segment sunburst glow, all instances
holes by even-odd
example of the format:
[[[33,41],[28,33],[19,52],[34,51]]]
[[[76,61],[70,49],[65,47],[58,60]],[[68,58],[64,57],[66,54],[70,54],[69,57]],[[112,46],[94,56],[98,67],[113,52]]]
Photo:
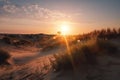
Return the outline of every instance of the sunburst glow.
[[[66,24],[62,24],[64,25],[61,25],[61,31],[62,35],[68,35],[70,32],[70,26]]]

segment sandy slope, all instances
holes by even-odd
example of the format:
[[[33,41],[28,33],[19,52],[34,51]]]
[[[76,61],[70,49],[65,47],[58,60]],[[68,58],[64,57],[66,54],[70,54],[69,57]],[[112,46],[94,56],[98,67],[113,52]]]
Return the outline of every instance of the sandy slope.
[[[48,74],[49,68],[49,64],[47,56],[43,58],[42,57],[34,61],[32,61],[29,63],[22,65],[16,66],[18,65],[14,66],[16,65],[9,67],[4,68],[6,67],[4,67],[0,72],[0,80],[43,80],[43,79],[46,74],[47,72]]]
[[[51,70],[50,67],[49,56],[50,58],[52,53],[53,54],[59,51],[59,49],[55,50],[57,49],[54,50],[43,52],[40,51],[40,49],[33,47],[29,47],[25,48],[25,47],[20,48],[4,46],[3,48],[8,51],[9,51],[12,57],[11,61],[12,63],[12,65],[8,66],[4,66],[0,67],[0,80],[43,80],[44,76]]]
[[[0,72],[1,72],[0,76],[1,80],[3,79],[4,80],[119,80],[120,78],[120,57],[119,55],[113,56],[108,56],[98,57],[98,65],[93,65],[95,66],[89,65],[87,65],[81,66],[81,68],[75,71],[68,71],[54,72],[51,70],[50,65],[49,58],[51,57],[49,54],[48,56],[44,56],[31,61],[32,62],[29,62],[23,65],[15,66],[10,67],[2,69]]]
[[[12,48],[11,50],[11,55],[12,53],[14,60],[16,57],[16,64],[14,64],[10,66],[1,67],[0,70],[0,80],[119,80],[120,78],[120,51],[115,55],[107,55],[99,57],[98,58],[98,64],[96,65],[81,65],[80,69],[78,69],[74,71],[71,70],[69,71],[53,72],[53,70],[51,68],[49,60],[52,56],[48,54],[56,53],[60,51],[58,50],[54,50],[50,52],[46,52],[44,53],[40,52],[36,52],[40,50],[37,49],[32,51],[25,49],[22,51],[21,49],[17,50],[19,49],[14,50],[15,48]],[[17,61],[18,59],[18,63]],[[13,49],[13,52],[12,50]],[[21,63],[23,64],[20,64]]]

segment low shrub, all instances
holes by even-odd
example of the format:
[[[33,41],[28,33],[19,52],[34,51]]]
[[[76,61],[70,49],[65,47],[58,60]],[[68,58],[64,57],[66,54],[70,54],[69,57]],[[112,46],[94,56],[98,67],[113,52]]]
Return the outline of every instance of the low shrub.
[[[19,40],[19,41],[14,44],[16,45],[32,45],[32,42],[28,40]]]
[[[11,57],[9,53],[8,52],[1,49],[0,50],[0,65],[5,64],[9,64],[8,61],[9,58]]]
[[[11,44],[11,39],[9,37],[5,37],[1,40],[8,44]]]

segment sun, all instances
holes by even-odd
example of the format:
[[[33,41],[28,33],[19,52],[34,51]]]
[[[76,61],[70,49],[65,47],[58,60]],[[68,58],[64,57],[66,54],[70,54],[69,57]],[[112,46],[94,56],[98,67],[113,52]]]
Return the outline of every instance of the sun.
[[[68,35],[70,31],[70,26],[66,24],[64,24],[60,26],[61,28],[61,34],[64,35]]]

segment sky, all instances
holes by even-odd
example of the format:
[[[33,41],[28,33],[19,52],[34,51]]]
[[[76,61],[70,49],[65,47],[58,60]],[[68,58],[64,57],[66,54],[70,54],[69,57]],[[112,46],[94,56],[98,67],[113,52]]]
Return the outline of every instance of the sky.
[[[94,30],[95,29],[112,28],[120,28],[120,0],[0,0],[0,33],[20,33],[24,34],[29,33],[27,34],[35,33],[56,34],[58,30],[59,31],[60,31],[60,27],[61,25],[65,25],[69,26],[69,34],[80,34],[89,32]]]

